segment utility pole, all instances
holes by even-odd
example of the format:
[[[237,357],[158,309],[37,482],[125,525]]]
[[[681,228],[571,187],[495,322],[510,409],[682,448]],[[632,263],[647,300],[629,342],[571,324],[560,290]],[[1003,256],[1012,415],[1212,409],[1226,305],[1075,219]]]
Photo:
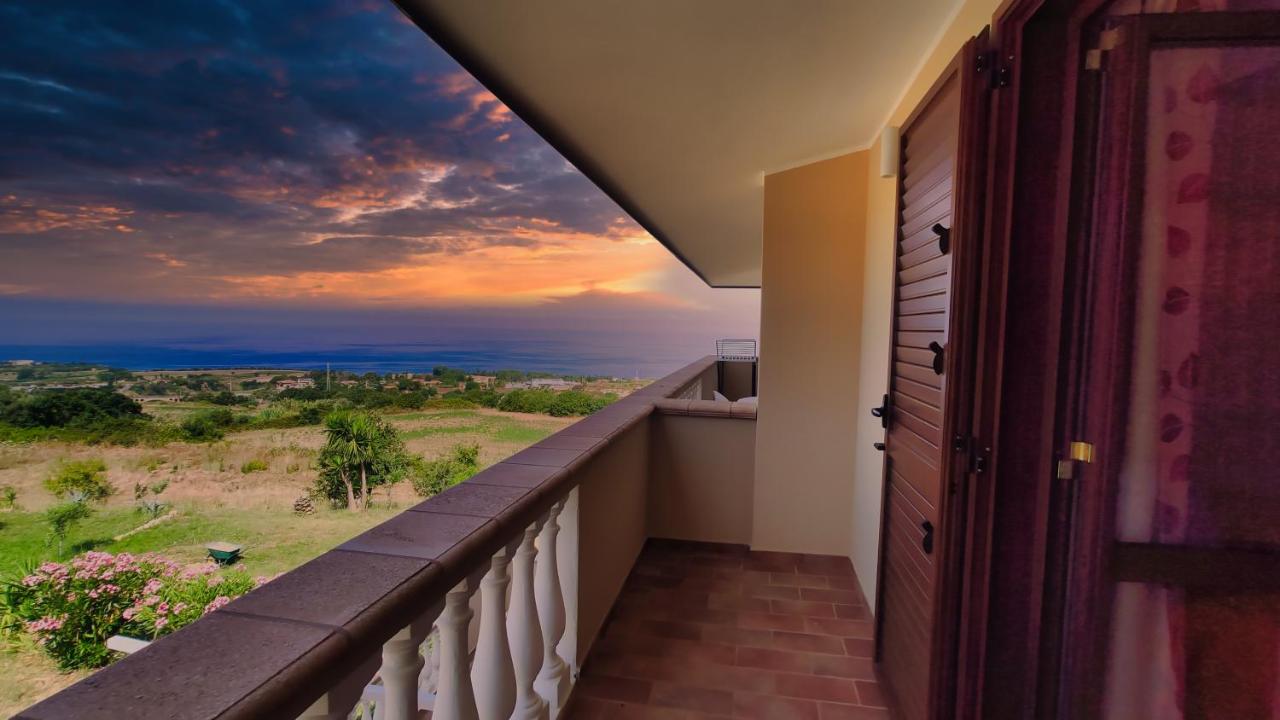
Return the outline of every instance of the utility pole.
[[[326,392],[331,392],[331,384],[330,363],[326,361]]]

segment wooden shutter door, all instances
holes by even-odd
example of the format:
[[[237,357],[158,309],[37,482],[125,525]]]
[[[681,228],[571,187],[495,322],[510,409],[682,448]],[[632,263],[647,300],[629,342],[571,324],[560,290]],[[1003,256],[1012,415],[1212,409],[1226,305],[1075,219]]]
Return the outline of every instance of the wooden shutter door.
[[[970,366],[972,312],[967,298],[976,297],[976,258],[980,212],[966,210],[966,179],[972,165],[982,165],[978,149],[962,137],[981,137],[987,91],[978,84],[977,51],[985,37],[969,42],[902,128],[898,196],[899,205],[888,405],[881,411],[886,418],[885,466],[877,610],[877,663],[897,717],[908,720],[938,717],[946,700],[953,629],[937,620],[943,611],[957,617],[947,578],[959,555],[949,538],[957,536],[957,523],[948,517],[956,484],[967,470],[966,400],[973,384],[965,375]]]

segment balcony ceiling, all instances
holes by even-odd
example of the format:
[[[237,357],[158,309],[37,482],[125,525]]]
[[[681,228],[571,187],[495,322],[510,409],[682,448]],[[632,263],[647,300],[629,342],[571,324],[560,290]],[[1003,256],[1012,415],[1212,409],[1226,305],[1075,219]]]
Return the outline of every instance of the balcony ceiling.
[[[867,146],[945,24],[956,0],[537,0],[398,0],[405,12],[441,46],[712,286],[759,286],[761,275],[762,193],[763,175]]]

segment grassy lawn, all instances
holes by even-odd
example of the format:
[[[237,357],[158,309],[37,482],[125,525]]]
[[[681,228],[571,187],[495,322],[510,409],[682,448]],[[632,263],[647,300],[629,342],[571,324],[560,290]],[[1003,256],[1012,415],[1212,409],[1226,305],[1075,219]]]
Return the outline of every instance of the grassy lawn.
[[[119,540],[112,539],[143,524],[148,518],[129,508],[103,509],[73,529],[60,556],[46,543],[47,529],[40,513],[19,512],[0,515],[0,558],[4,558],[0,570],[6,574],[20,571],[28,565],[50,559],[63,559],[89,550],[136,553],[157,552],[185,563],[202,562],[206,556],[205,544],[220,540],[245,546],[242,566],[256,574],[269,575],[291,569],[403,510],[382,503],[361,514],[344,510],[318,509],[314,515],[298,515],[275,508],[252,508],[179,506],[173,518]]]
[[[20,510],[0,513],[0,577],[11,577],[33,563],[64,558],[89,550],[138,553],[157,552],[187,564],[203,561],[206,543],[220,540],[245,546],[242,566],[253,575],[272,575],[295,567],[420,501],[407,482],[374,496],[374,507],[364,514],[319,507],[312,516],[294,515],[291,504],[315,481],[314,453],[323,441],[323,430],[315,426],[234,433],[221,442],[206,444],[175,443],[162,447],[97,447],[66,443],[0,444],[0,483],[18,489]],[[492,464],[572,423],[577,419],[509,413],[486,409],[458,409],[389,414],[388,418],[401,432],[410,451],[425,458],[445,457],[458,442],[480,445],[482,466]],[[73,528],[60,554],[49,545],[42,511],[55,501],[41,483],[64,460],[103,459],[116,492],[107,505]],[[26,636],[0,633],[0,717],[6,717],[90,673],[59,673],[51,662]],[[113,539],[142,525],[149,518],[133,509],[132,488],[136,482],[149,483],[163,478],[171,481],[162,498],[176,510],[173,518],[117,541]],[[148,404],[147,411],[177,419],[201,406],[192,403]],[[249,460],[263,460],[266,470],[244,474],[240,469]]]

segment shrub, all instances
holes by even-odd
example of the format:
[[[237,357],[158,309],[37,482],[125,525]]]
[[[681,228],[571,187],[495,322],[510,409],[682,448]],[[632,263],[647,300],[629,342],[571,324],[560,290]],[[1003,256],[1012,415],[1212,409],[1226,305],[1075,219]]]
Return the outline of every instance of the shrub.
[[[162,556],[89,552],[64,563],[46,562],[19,579],[6,581],[2,600],[8,625],[34,635],[38,644],[64,669],[101,667],[110,661],[113,653],[105,647],[106,639],[118,633],[140,638],[153,638],[173,632],[267,581],[264,577],[255,580],[242,570],[219,571],[212,563],[186,569]]]
[[[168,486],[169,480],[165,479],[154,482],[148,485],[140,482],[134,484],[134,495],[139,511],[147,513],[151,519],[156,519],[169,505],[158,498]]]
[[[17,489],[10,485],[0,486],[0,510],[12,510],[17,509],[18,505],[17,500]]]
[[[240,470],[242,474],[248,474],[256,472],[262,472],[269,469],[269,464],[264,460],[258,458],[254,458],[242,464]]]
[[[105,462],[101,458],[63,463],[44,483],[46,488],[61,500],[69,497],[90,502],[105,501],[115,490],[105,476],[107,469]]]
[[[445,490],[471,477],[479,468],[479,446],[474,444],[466,445],[461,444],[454,447],[450,456],[428,461],[417,459],[413,462],[410,472],[411,482],[415,490],[420,496],[429,497]]]

